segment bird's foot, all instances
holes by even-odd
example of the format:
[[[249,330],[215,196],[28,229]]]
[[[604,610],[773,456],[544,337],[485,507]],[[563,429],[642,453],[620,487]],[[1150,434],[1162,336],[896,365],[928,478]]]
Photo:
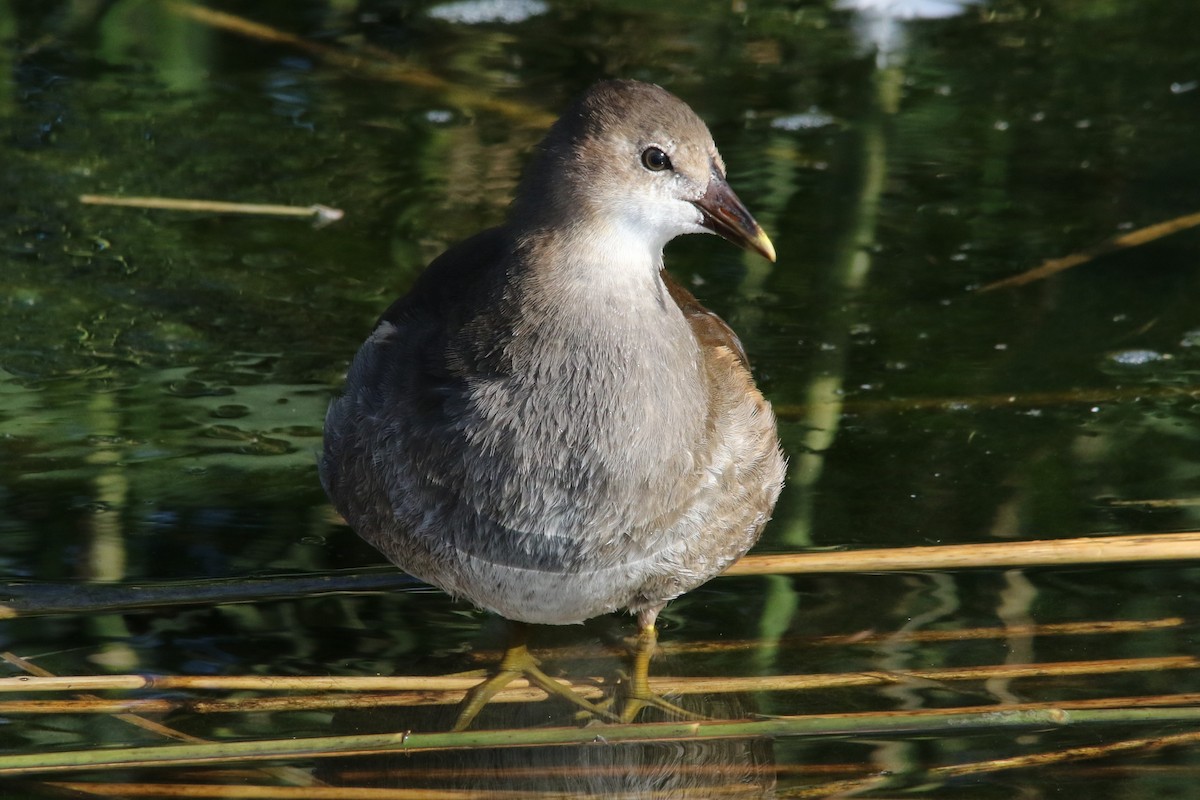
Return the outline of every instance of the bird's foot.
[[[622,722],[632,723],[645,708],[655,708],[672,718],[692,721],[707,720],[709,717],[683,708],[648,690],[643,691],[633,691],[631,686],[631,691],[626,694],[619,716]]]
[[[541,670],[539,662],[528,650],[524,642],[510,647],[505,653],[496,673],[470,690],[461,703],[458,717],[452,730],[461,731],[467,728],[486,704],[498,693],[515,680],[522,677],[543,690],[552,697],[558,697],[575,705],[591,716],[616,721],[616,716],[601,706],[593,703],[583,697],[571,687],[553,679]]]
[[[624,700],[619,715],[620,720],[627,723],[633,722],[644,708],[656,708],[671,717],[689,720],[702,720],[708,717],[689,711],[665,699],[651,690],[649,683],[649,665],[657,645],[657,628],[653,625],[646,625],[641,627],[633,648],[632,673],[625,682]]]

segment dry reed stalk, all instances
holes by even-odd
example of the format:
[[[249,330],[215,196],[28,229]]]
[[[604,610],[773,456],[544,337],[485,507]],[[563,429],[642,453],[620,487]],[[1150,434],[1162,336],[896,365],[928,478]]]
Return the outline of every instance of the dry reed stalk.
[[[103,797],[212,798],[219,800],[594,800],[719,800],[733,798],[762,798],[761,787],[739,784],[680,789],[668,793],[654,792],[618,793],[606,792],[602,795],[580,791],[567,794],[557,791],[512,790],[374,788],[346,786],[315,790],[257,785],[189,784],[157,784],[66,782],[45,782],[46,786]]]
[[[114,718],[138,728],[180,742],[196,744],[208,744],[208,740],[179,731],[157,722],[122,709],[113,713]],[[257,774],[272,777],[283,782],[300,786],[315,786],[324,785],[321,781],[304,771],[285,766],[256,769]],[[47,670],[10,652],[2,652],[0,659],[38,678],[47,679],[58,677]],[[108,702],[91,695],[79,695],[74,702]]]
[[[306,218],[312,218],[319,227],[342,219],[345,213],[341,210],[318,204],[304,206],[246,203],[161,197],[117,196],[84,194],[79,197],[79,201],[85,204],[196,212]]]
[[[160,736],[178,741],[203,744],[206,740],[179,731],[152,720],[122,710],[111,712],[121,721]],[[59,677],[39,666],[10,652],[2,652],[0,656],[1,660],[26,672],[31,676],[30,680],[55,680]],[[74,702],[105,702],[100,698],[83,694]],[[18,681],[23,678],[9,678]]]
[[[1017,679],[1129,673],[1199,668],[1200,659],[1189,656],[1164,657],[1003,665],[898,671],[862,671],[853,673],[826,675],[796,675],[704,678],[650,678],[651,687],[660,694],[700,694],[726,692],[761,692],[794,691],[876,685],[898,685],[916,682],[985,681],[996,679],[1013,680]]]
[[[48,786],[97,796],[249,798],[264,800],[444,800],[484,797],[495,798],[539,798],[560,796],[556,794],[490,789],[483,796],[471,790],[398,789],[375,789],[351,786],[302,789],[288,787],[179,784],[128,784],[73,782],[48,782]],[[950,778],[1100,758],[1118,754],[1151,750],[1200,742],[1200,733],[1190,733],[1125,740],[1107,744],[1074,748],[932,768],[924,774],[932,778]],[[881,787],[890,781],[889,777],[872,776],[867,778],[845,779],[781,792],[779,797],[798,798],[823,797]],[[508,769],[499,774],[491,770],[475,776],[510,780],[554,774],[561,777],[596,775],[596,769],[564,768]],[[730,787],[711,786],[695,789],[709,797],[738,796],[740,792],[753,787]],[[420,771],[422,779],[462,779],[469,776],[460,770],[431,770]],[[701,765],[681,765],[679,769],[719,777],[718,770]],[[836,765],[835,772],[860,771],[861,767],[853,765]],[[378,780],[380,773],[374,771],[367,776]],[[586,793],[572,796],[586,799]],[[406,772],[409,779],[419,776]],[[812,774],[814,770],[804,769],[805,774]]]
[[[732,565],[723,575],[731,576],[812,573],[916,571],[922,572],[985,567],[1019,567],[1200,559],[1200,532],[1079,537],[1066,539],[868,549],[862,550],[749,555]]]
[[[219,800],[486,800],[491,797],[500,800],[534,799],[528,794],[471,790],[437,789],[374,788],[349,786],[325,788],[301,788],[260,785],[190,784],[112,783],[53,781],[44,783],[47,787],[99,797],[133,798],[138,797],[171,798],[213,798]]]
[[[1144,632],[1182,626],[1185,619],[1178,617],[1153,620],[1119,620],[1070,623],[1015,625],[1004,627],[985,627],[954,630],[919,630],[888,632],[866,631],[861,633],[803,637],[786,637],[780,640],[780,647],[841,646],[870,644],[933,643],[972,641],[1021,637],[1043,638],[1057,636],[1106,635]],[[761,642],[754,640],[739,640],[726,642],[674,642],[660,643],[658,649],[659,654],[701,653],[749,650],[761,647]],[[546,658],[558,657],[557,650],[545,651]]]
[[[1084,746],[1003,758],[934,767],[919,773],[924,780],[950,779],[1014,769],[1023,769],[1099,758],[1128,753],[1136,753],[1168,747],[1200,743],[1200,732],[1186,733],[1125,740],[1099,745]],[[782,793],[779,797],[796,798],[811,798],[838,796],[881,788],[894,781],[892,776],[873,776],[863,779],[853,779],[830,782]]]
[[[1175,533],[1098,536],[1063,539],[912,547],[749,555],[732,565],[723,575],[736,576],[774,574],[915,571],[954,569],[1085,564],[1200,559],[1200,532]],[[359,573],[349,576],[324,574],[266,579],[167,583],[147,586],[89,585],[85,587],[24,587],[18,582],[9,587],[12,598],[0,606],[0,620],[56,613],[88,613],[100,609],[111,612],[162,605],[211,604],[362,591],[408,590],[421,584],[397,571]]]
[[[971,628],[956,630],[921,630],[813,637],[817,644],[840,646],[851,644],[912,642],[923,643],[953,642],[1021,637],[1039,637],[1139,633],[1183,626],[1185,620],[1179,616],[1149,620],[1107,620],[1071,623],[1037,624]]]
[[[403,676],[385,677],[363,676],[161,676],[126,674],[103,676],[12,677],[0,679],[0,691],[20,691],[137,690],[148,689],[166,691],[220,690],[225,691],[386,691],[467,691],[479,682],[479,677],[437,676]],[[529,686],[522,678],[509,685],[517,688]]]
[[[1110,239],[1100,244],[1068,256],[1045,261],[1037,267],[1020,274],[985,285],[978,291],[985,292],[1001,288],[1016,287],[1042,279],[1116,251],[1145,244],[1174,233],[1200,225],[1200,213],[1193,213],[1135,230]]]
[[[103,714],[117,716],[139,714],[163,714],[178,710],[182,706],[186,705],[186,701],[171,701],[159,699],[137,699],[113,700],[90,696],[85,696],[74,699],[47,701],[0,701],[0,713],[10,713],[14,715],[73,714]],[[206,741],[198,738],[192,741]]]
[[[1154,777],[1159,776],[1200,778],[1200,765],[1180,764],[1159,764],[1155,765],[1137,764],[1124,764],[1126,765],[1083,766],[1065,771],[1072,776],[1082,776],[1092,778],[1105,778],[1129,776],[1138,777]]]
[[[111,701],[91,699],[64,701],[0,701],[0,714],[9,715],[116,713],[131,710],[143,713],[164,713],[180,710],[191,713],[265,713],[347,708],[356,709],[452,704],[462,699],[457,695],[415,697],[411,695],[346,695],[270,698],[241,698],[223,701],[191,701],[137,700]],[[1200,693],[1088,699],[1075,701],[1048,701],[990,706],[961,707],[955,710],[982,711],[989,708],[1018,711],[1058,708],[1077,710],[1092,709],[1141,708],[1200,705]],[[670,694],[699,693],[702,688],[709,694],[740,691],[781,691],[796,690],[793,686],[779,685],[750,689],[733,685],[712,687],[685,687],[684,691],[666,692]],[[539,689],[510,692],[494,702],[535,702],[547,699],[547,695]],[[859,683],[835,684],[799,686],[803,689],[838,688],[844,686],[876,685]],[[1102,672],[1067,672],[1038,677],[1053,677],[1059,675],[1106,674]],[[587,699],[600,699],[603,695],[599,691],[587,693]],[[1001,675],[1002,678],[1031,677],[1027,675]],[[990,677],[983,671],[979,681]],[[949,680],[966,680],[962,677]]]
[[[1188,498],[1156,498],[1121,500],[1115,499],[1108,500],[1105,504],[1111,507],[1165,508],[1186,508],[1200,506],[1200,497],[1190,497]]]
[[[883,632],[869,630],[850,634],[782,637],[775,646],[780,648],[877,644],[958,642],[1021,637],[1042,638],[1056,636],[1100,635],[1138,633],[1182,626],[1185,620],[1179,616],[1152,620],[1117,620],[970,628],[954,630],[918,630]],[[659,641],[656,656],[752,651],[762,647],[762,641],[740,639],[723,641]],[[595,659],[601,656],[618,656],[627,652],[626,648],[616,645],[593,644],[585,646],[569,646],[537,649],[538,658],[555,661]],[[465,657],[474,662],[493,663],[500,661],[502,653],[497,650],[473,650]]]
[[[929,771],[932,776],[950,778],[1009,769],[1025,768],[1063,762],[1098,758],[1136,751],[1159,749],[1164,747],[1200,743],[1200,731],[1126,740],[1098,745],[1084,746],[1054,751],[938,767]]]
[[[186,3],[167,2],[167,8],[194,21],[251,39],[289,46],[318,58],[329,64],[367,78],[395,82],[435,92],[449,102],[468,108],[481,109],[501,114],[521,123],[540,128],[550,127],[556,116],[526,104],[496,98],[476,89],[452,83],[429,72],[412,66],[391,54],[374,47],[366,49],[361,53],[353,53],[306,39],[236,15]]]
[[[165,678],[141,687],[163,690],[205,689],[312,690],[314,685],[325,691],[345,691],[349,694],[215,700],[170,700],[156,699],[105,700],[94,698],[72,701],[0,701],[0,714],[120,713],[125,712],[160,713],[180,709],[195,713],[256,713],[320,709],[439,705],[457,703],[479,679],[441,676],[395,679],[408,686],[420,681],[421,688],[401,694],[354,694],[360,683],[373,684],[380,679],[287,678],[282,680],[255,676],[204,677],[178,676]],[[705,678],[650,677],[651,688],[657,693],[671,695],[802,691],[865,686],[1098,675],[1200,668],[1200,660],[1189,656],[1061,662],[1021,665],[992,665],[946,669],[930,669],[903,671],[868,671],[840,674],[791,675]],[[496,695],[492,702],[533,702],[547,699],[546,693],[521,679]],[[597,678],[581,684],[559,681],[588,699],[603,698],[605,680]],[[97,683],[107,677],[115,678],[104,688],[130,688],[123,679],[142,676],[97,676]],[[62,690],[67,677],[40,682],[51,691]],[[37,690],[37,686],[25,681],[26,690]],[[340,688],[329,682],[341,680]]]
[[[239,740],[210,744],[171,744],[148,747],[121,747],[0,754],[0,776],[13,777],[76,771],[241,763],[264,760],[303,759],[500,747],[531,747],[644,742],[695,741],[755,737],[779,737],[932,735],[952,730],[959,734],[971,731],[1039,730],[1072,726],[1200,724],[1200,707],[1089,709],[1073,711],[1059,707],[1010,712],[994,705],[982,711],[930,710],[791,717],[728,721],[715,720],[609,725],[599,728],[562,727],[429,733],[405,731],[393,733],[257,740]]]

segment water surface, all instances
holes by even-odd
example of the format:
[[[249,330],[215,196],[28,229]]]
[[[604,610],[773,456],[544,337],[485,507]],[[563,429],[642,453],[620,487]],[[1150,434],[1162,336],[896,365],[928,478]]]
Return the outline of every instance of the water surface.
[[[597,79],[618,76],[657,81],[684,98],[709,122],[739,194],[771,235],[781,256],[774,266],[708,236],[671,244],[668,267],[741,334],[762,387],[779,412],[790,482],[757,552],[994,542],[1196,530],[1200,477],[1198,234],[1187,230],[1020,287],[983,291],[986,285],[1138,228],[1197,212],[1200,59],[1192,3],[1181,0],[982,4],[941,20],[890,21],[821,2],[732,4],[300,2],[211,5],[265,28],[235,31],[169,3],[118,0],[107,4],[0,2],[0,561],[5,577],[57,588],[268,577],[382,565],[382,559],[331,514],[315,475],[323,411],[375,317],[446,246],[501,219],[529,148],[568,99]],[[1196,568],[1183,563],[719,578],[668,607],[656,675],[767,676],[1197,655],[1191,613]],[[79,609],[0,622],[0,646],[56,674],[370,675],[456,672],[481,666],[470,654],[503,641],[497,622],[434,591],[416,590],[113,610]],[[1191,730],[1166,725],[745,741],[693,750],[627,748],[585,753],[586,778],[564,772],[560,791],[615,791],[613,775],[669,789],[700,779],[677,763],[710,764],[759,793],[778,776],[777,793],[890,770],[898,785],[931,797],[1044,797],[1076,785],[1098,797],[1187,796],[1197,759],[1189,746],[952,779],[930,777],[929,768]],[[689,697],[691,705],[716,716],[893,710],[1160,694],[1196,690],[1193,668],[1057,678],[910,681],[897,686]],[[445,727],[446,713],[399,710],[362,717],[330,712],[166,717],[165,723],[210,739]],[[0,744],[9,751],[160,741],[106,716],[6,716]],[[339,207],[346,219],[318,229],[306,221],[81,205],[80,194],[145,195]],[[572,674],[615,674],[631,620],[613,616],[576,628],[538,630],[536,644],[592,650],[554,666]],[[456,787],[546,788],[502,782],[499,755],[484,753],[445,762],[467,776]],[[1112,620],[1166,623],[1122,633],[1059,635],[1029,627]],[[564,724],[563,709],[496,710],[485,725]],[[520,763],[547,776],[581,756],[516,750]],[[993,636],[925,642],[920,633],[996,628]],[[689,645],[737,640],[746,648],[690,653]],[[322,777],[360,786],[352,761]],[[124,778],[169,783],[179,775],[135,770]]]

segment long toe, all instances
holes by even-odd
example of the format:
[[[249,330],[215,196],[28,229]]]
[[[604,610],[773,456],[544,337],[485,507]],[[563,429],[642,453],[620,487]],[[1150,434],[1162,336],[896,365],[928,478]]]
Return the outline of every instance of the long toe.
[[[518,678],[524,678],[550,695],[571,703],[594,717],[609,720],[617,720],[616,715],[586,699],[571,684],[558,681],[545,674],[540,668],[538,660],[530,654],[523,643],[509,648],[506,652],[496,674],[472,688],[463,699],[458,716],[452,730],[461,731],[469,727],[482,709],[498,693]]]
[[[622,722],[630,723],[635,721],[640,712],[647,708],[656,708],[671,718],[694,721],[710,719],[706,716],[683,708],[650,691],[646,693],[631,693],[627,695],[621,709],[620,718]]]

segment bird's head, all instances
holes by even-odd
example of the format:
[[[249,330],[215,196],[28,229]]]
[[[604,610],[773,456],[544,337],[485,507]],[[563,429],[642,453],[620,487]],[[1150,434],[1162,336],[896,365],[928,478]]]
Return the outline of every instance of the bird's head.
[[[726,182],[725,165],[704,122],[682,101],[657,85],[625,80],[595,84],[556,122],[535,153],[514,205],[514,216],[520,220],[551,225],[581,224],[619,241],[637,242],[659,254],[669,240],[686,233],[712,232],[775,261],[773,244]]]

